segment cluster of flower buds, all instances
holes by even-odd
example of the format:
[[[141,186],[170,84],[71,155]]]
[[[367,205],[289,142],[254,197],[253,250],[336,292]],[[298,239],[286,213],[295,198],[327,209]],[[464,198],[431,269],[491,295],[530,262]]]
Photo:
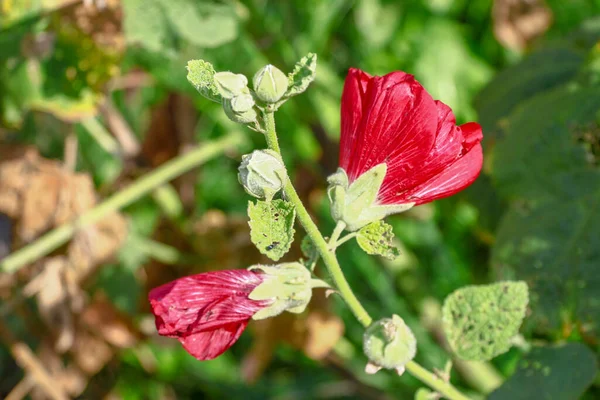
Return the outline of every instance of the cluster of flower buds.
[[[235,74],[231,72],[219,72],[214,75],[214,81],[218,91],[223,100],[223,107],[226,114],[231,120],[238,123],[248,124],[257,121],[257,114],[254,108],[255,102],[247,86],[248,82],[247,78],[241,74]]]
[[[248,80],[245,75],[228,72],[218,72],[214,74],[214,83],[218,92],[222,99],[222,104],[225,112],[229,119],[237,123],[250,124],[257,121],[256,101],[267,104],[273,104],[278,102],[284,95],[288,88],[288,77],[281,71],[272,65],[267,65],[260,70],[254,75],[253,82],[254,92],[248,88]]]

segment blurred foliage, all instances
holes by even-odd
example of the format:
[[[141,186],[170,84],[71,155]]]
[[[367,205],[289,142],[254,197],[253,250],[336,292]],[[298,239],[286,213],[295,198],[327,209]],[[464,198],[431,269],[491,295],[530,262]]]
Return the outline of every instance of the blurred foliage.
[[[4,144],[34,146],[44,157],[66,161],[74,153],[66,143],[77,141],[74,169],[91,175],[99,198],[115,193],[141,175],[194,145],[241,128],[228,122],[219,105],[202,98],[187,81],[185,66],[190,59],[208,59],[217,69],[252,75],[269,61],[287,73],[301,57],[312,51],[319,56],[316,81],[305,93],[287,102],[276,115],[283,154],[301,195],[327,236],[333,228],[324,191],[326,176],[337,169],[337,140],[339,133],[339,103],[345,72],[351,65],[377,75],[400,69],[411,73],[437,98],[452,106],[459,123],[477,119],[484,126],[485,168],[480,179],[464,193],[389,219],[401,255],[393,260],[366,255],[353,240],[339,248],[339,259],[352,286],[374,319],[400,314],[418,339],[417,360],[428,368],[442,369],[451,355],[443,339],[440,308],[445,297],[462,286],[508,279],[528,282],[530,305],[521,340],[542,345],[529,350],[526,342],[485,365],[508,380],[491,398],[507,399],[530,393],[589,399],[600,396],[594,361],[599,349],[600,183],[600,22],[599,0],[545,0],[553,19],[549,29],[533,33],[522,48],[503,47],[494,36],[495,28],[515,29],[516,23],[498,18],[497,5],[526,3],[519,0],[297,0],[281,1],[111,0],[88,2],[57,0],[0,0],[0,137]],[[335,295],[322,309],[332,308],[345,324],[344,336],[329,354],[318,359],[286,334],[252,327],[228,353],[209,363],[196,362],[175,341],[156,337],[145,299],[149,288],[183,275],[213,269],[237,268],[268,260],[251,247],[246,212],[248,197],[236,180],[240,155],[264,146],[262,135],[244,130],[246,143],[172,183],[179,205],[156,193],[122,210],[130,222],[127,240],[113,261],[102,265],[78,284],[87,297],[106,296],[129,328],[113,328],[145,339],[120,345],[110,335],[104,338],[115,350],[102,366],[91,370],[78,394],[93,399],[108,393],[124,399],[261,398],[409,398],[423,385],[414,378],[381,372],[370,376],[363,374],[362,329]],[[67,354],[54,355],[33,299],[5,315],[0,309],[1,322],[32,347],[48,367],[83,359],[85,344]],[[3,337],[0,349],[0,398],[4,396],[23,378]],[[458,363],[452,379],[468,393],[483,396],[474,380],[494,380]],[[36,275],[34,268],[16,280],[0,280],[0,308]],[[280,321],[281,332],[308,324],[309,318]],[[300,234],[284,261],[300,257]],[[115,153],[101,141],[104,134],[123,147]],[[91,115],[100,123],[100,131],[88,123]],[[123,143],[138,143],[128,152]],[[98,341],[88,347],[100,353]],[[8,157],[1,147],[0,162]]]

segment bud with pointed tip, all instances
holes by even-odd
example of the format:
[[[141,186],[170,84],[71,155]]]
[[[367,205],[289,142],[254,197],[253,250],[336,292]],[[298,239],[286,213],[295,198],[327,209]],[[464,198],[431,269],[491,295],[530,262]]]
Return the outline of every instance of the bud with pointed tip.
[[[226,71],[228,72],[219,72],[214,74],[214,82],[217,89],[222,98],[227,99],[231,99],[242,94],[249,94],[249,89],[247,88],[248,80],[244,75],[240,74],[236,74]]]
[[[242,156],[242,161],[239,168],[238,179],[248,194],[261,199],[271,200],[276,193],[285,185],[287,175],[285,167],[277,153],[270,150],[256,150],[249,154]]]
[[[385,318],[371,324],[364,333],[363,342],[363,349],[369,360],[366,370],[369,373],[376,373],[380,368],[394,369],[400,374],[404,373],[405,365],[414,358],[416,351],[416,340],[411,330],[405,323],[402,318],[397,315],[393,315],[392,318]]]
[[[253,78],[253,84],[256,95],[259,99],[267,103],[274,103],[281,99],[288,89],[288,77],[280,70],[274,66],[269,64],[264,67],[255,74]]]
[[[312,292],[313,288],[322,287],[329,287],[326,283],[318,279],[313,279],[309,271],[301,264],[296,262],[273,265],[257,265],[249,267],[248,270],[262,273],[263,282],[256,287],[250,294],[248,298],[255,301],[273,301],[270,305],[255,313],[252,318],[256,320],[264,319],[278,315],[285,311],[293,313],[302,313],[306,308],[312,296]]]

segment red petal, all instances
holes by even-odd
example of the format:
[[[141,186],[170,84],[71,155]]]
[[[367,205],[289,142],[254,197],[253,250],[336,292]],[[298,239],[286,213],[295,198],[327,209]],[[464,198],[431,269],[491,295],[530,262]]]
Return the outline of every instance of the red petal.
[[[436,101],[437,113],[437,132],[434,145],[427,156],[420,165],[417,166],[415,170],[408,174],[404,171],[396,169],[389,168],[385,179],[379,194],[379,201],[383,204],[399,204],[404,202],[408,202],[405,195],[418,185],[428,181],[455,162],[461,155],[465,153],[463,144],[464,140],[462,130],[456,126],[455,118],[451,108],[439,101]]]
[[[476,144],[469,152],[460,158],[449,167],[445,169],[437,176],[413,189],[406,195],[409,201],[416,202],[416,205],[427,203],[434,200],[450,196],[462,190],[474,182],[481,170],[483,161],[483,157],[481,144]]]
[[[382,77],[374,77],[369,80],[363,103],[361,123],[353,138],[341,150],[341,160],[348,160],[347,164],[342,164],[352,181],[371,168],[383,162],[388,163],[388,173],[408,175],[419,165],[423,163],[432,147],[437,129],[437,108],[432,98],[411,75],[398,71]],[[348,133],[342,131],[343,137]],[[349,140],[345,136],[341,140]]]
[[[228,324],[247,320],[255,313],[269,303],[264,301],[256,301],[248,299],[249,294],[262,280],[261,276],[246,270],[230,270],[205,273],[181,278],[152,290],[149,295],[152,311],[155,315],[157,329],[159,334],[169,336],[178,336],[210,329]]]
[[[196,333],[179,338],[179,340],[187,352],[199,360],[210,360],[219,356],[236,342],[242,334],[248,323],[248,321],[237,324],[230,324],[214,330],[207,331]]]
[[[366,98],[366,90],[371,76],[359,69],[351,68],[349,71],[345,81],[341,102],[341,124],[340,153],[340,166],[346,170],[352,154],[352,147],[355,140],[362,116],[363,110],[363,102]]]
[[[482,129],[478,123],[474,122],[470,122],[460,126],[464,137],[465,145],[466,150],[468,151],[475,145],[481,142],[483,138]]]

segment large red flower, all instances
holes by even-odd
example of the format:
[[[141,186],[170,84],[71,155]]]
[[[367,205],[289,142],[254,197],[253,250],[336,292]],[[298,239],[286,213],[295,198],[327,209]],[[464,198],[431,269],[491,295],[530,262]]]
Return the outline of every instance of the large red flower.
[[[199,274],[181,278],[151,290],[149,294],[149,299],[159,335],[177,338],[188,352],[199,360],[209,360],[218,356],[234,344],[243,332],[252,316],[258,311],[270,305],[273,301],[259,301],[248,299],[249,294],[264,280],[265,275],[245,270],[227,270]]]
[[[473,122],[457,126],[452,110],[440,101],[435,101],[415,79],[412,75],[397,71],[381,77],[369,75],[357,69],[350,69],[346,79],[342,98],[341,119],[340,166],[345,170],[351,183],[368,170],[382,163],[387,163],[387,172],[376,201],[382,205],[413,203],[417,205],[452,195],[470,185],[477,177],[482,167],[481,126]]]

